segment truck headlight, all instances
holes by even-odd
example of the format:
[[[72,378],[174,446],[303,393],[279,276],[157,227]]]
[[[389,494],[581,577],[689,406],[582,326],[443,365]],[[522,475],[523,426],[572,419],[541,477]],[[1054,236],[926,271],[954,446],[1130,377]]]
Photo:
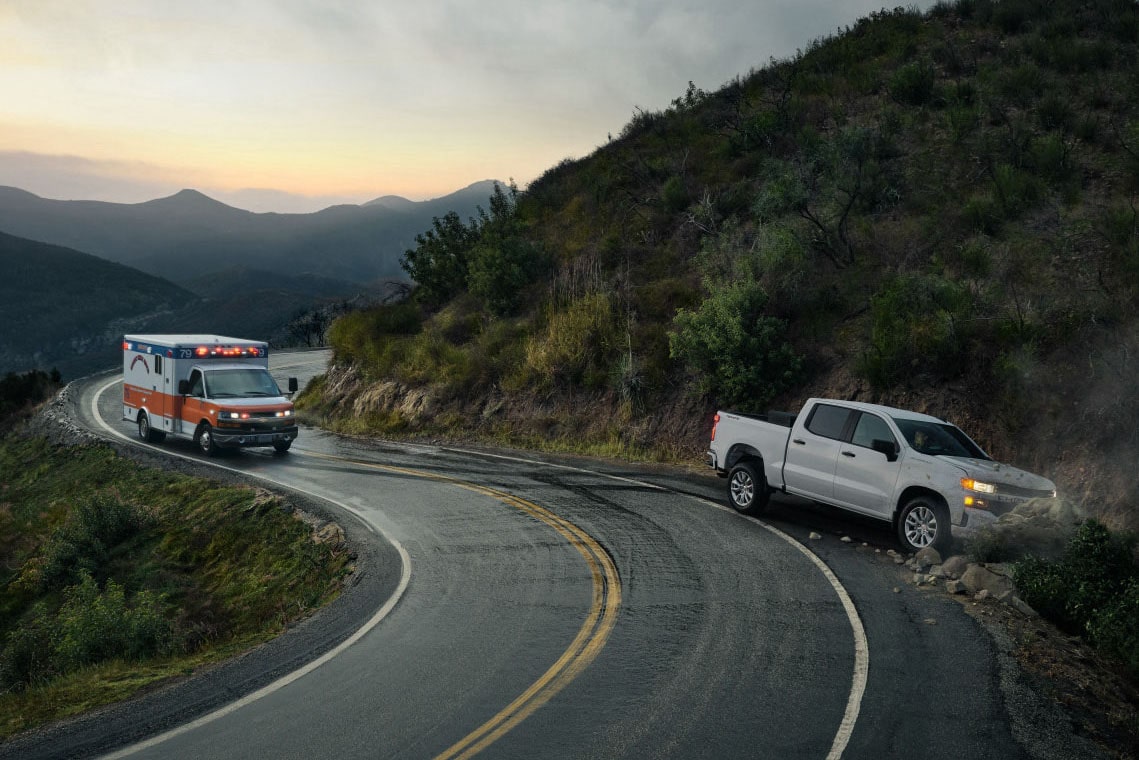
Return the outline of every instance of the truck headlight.
[[[960,481],[961,485],[965,490],[989,494],[994,494],[996,491],[996,486],[991,484],[969,478],[962,478]]]

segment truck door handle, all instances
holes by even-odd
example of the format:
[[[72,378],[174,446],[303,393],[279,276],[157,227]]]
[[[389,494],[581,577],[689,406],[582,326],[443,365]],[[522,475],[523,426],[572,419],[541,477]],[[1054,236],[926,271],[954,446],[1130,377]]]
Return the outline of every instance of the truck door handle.
[[[805,441],[801,439],[793,439],[792,442],[797,445],[805,445]]]
[[[841,455],[851,458],[855,458],[856,454],[852,452],[847,451],[843,451]]]

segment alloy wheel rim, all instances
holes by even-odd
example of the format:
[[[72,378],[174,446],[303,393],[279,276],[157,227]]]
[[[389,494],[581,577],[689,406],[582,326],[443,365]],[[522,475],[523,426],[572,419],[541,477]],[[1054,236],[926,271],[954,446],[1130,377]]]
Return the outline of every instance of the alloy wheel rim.
[[[905,523],[905,529],[907,540],[916,547],[923,548],[930,546],[933,542],[937,532],[937,518],[933,511],[925,506],[918,506],[907,515]]]
[[[754,493],[754,485],[750,477],[745,472],[739,472],[733,479],[731,485],[733,501],[740,506],[746,506],[751,503]]]

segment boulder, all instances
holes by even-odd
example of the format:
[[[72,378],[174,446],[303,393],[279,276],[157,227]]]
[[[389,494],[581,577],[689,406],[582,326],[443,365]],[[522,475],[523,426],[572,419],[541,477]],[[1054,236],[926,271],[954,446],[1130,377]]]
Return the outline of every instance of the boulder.
[[[1012,581],[1008,577],[995,573],[979,564],[970,564],[960,578],[962,584],[967,591],[976,594],[985,591],[987,596],[998,596],[1002,594],[1012,592],[1014,588]]]
[[[935,549],[931,547],[926,547],[917,552],[914,559],[918,566],[922,569],[941,564],[942,560],[940,553]]]
[[[942,564],[942,572],[949,578],[960,578],[967,568],[969,564],[969,560],[963,555],[955,555],[945,560]]]

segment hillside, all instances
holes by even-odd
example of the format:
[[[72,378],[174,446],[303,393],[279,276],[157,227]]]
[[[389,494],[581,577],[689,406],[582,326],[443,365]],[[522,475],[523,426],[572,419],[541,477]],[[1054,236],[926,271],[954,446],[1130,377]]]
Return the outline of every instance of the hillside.
[[[996,457],[1054,477],[1064,494],[1114,525],[1139,528],[1134,462],[1139,461],[1135,357],[1139,355],[1139,244],[1135,195],[1139,187],[1139,79],[1135,78],[1139,15],[1133,1],[1055,2],[960,0],[923,12],[885,10],[709,93],[692,86],[663,112],[638,112],[616,138],[581,160],[567,159],[472,227],[442,218],[407,259],[419,287],[413,303],[343,318],[333,329],[336,368],[307,398],[308,407],[345,431],[460,437],[701,462],[714,409],[796,409],[813,394],[865,400],[930,412],[957,422]]]
[[[148,272],[181,284],[236,267],[292,273],[318,271],[322,277],[360,283],[402,275],[397,261],[416,235],[429,227],[431,218],[454,210],[465,218],[475,214],[477,205],[485,205],[495,183],[486,180],[436,200],[399,203],[389,196],[361,206],[341,205],[310,214],[253,213],[230,207],[193,190],[184,190],[172,196],[137,204],[49,200],[15,188],[0,187],[0,229],[17,236],[77,249]]]
[[[126,332],[189,332],[231,334],[266,339],[279,346],[304,337],[292,335],[294,322],[335,307],[346,307],[350,302],[379,302],[389,295],[387,284],[379,282],[369,286],[341,283],[312,276],[307,288],[313,295],[304,295],[295,278],[243,270],[229,270],[210,288],[208,283],[199,284],[206,295],[200,296],[160,278],[82,252],[0,233],[0,358],[0,373],[58,369],[66,380],[116,366],[121,359],[121,337]]]
[[[193,294],[162,279],[78,251],[28,240],[0,233],[0,350],[0,372],[56,367],[69,378],[79,369],[88,369],[90,360],[118,349],[125,326],[146,324],[186,309],[198,300]]]

